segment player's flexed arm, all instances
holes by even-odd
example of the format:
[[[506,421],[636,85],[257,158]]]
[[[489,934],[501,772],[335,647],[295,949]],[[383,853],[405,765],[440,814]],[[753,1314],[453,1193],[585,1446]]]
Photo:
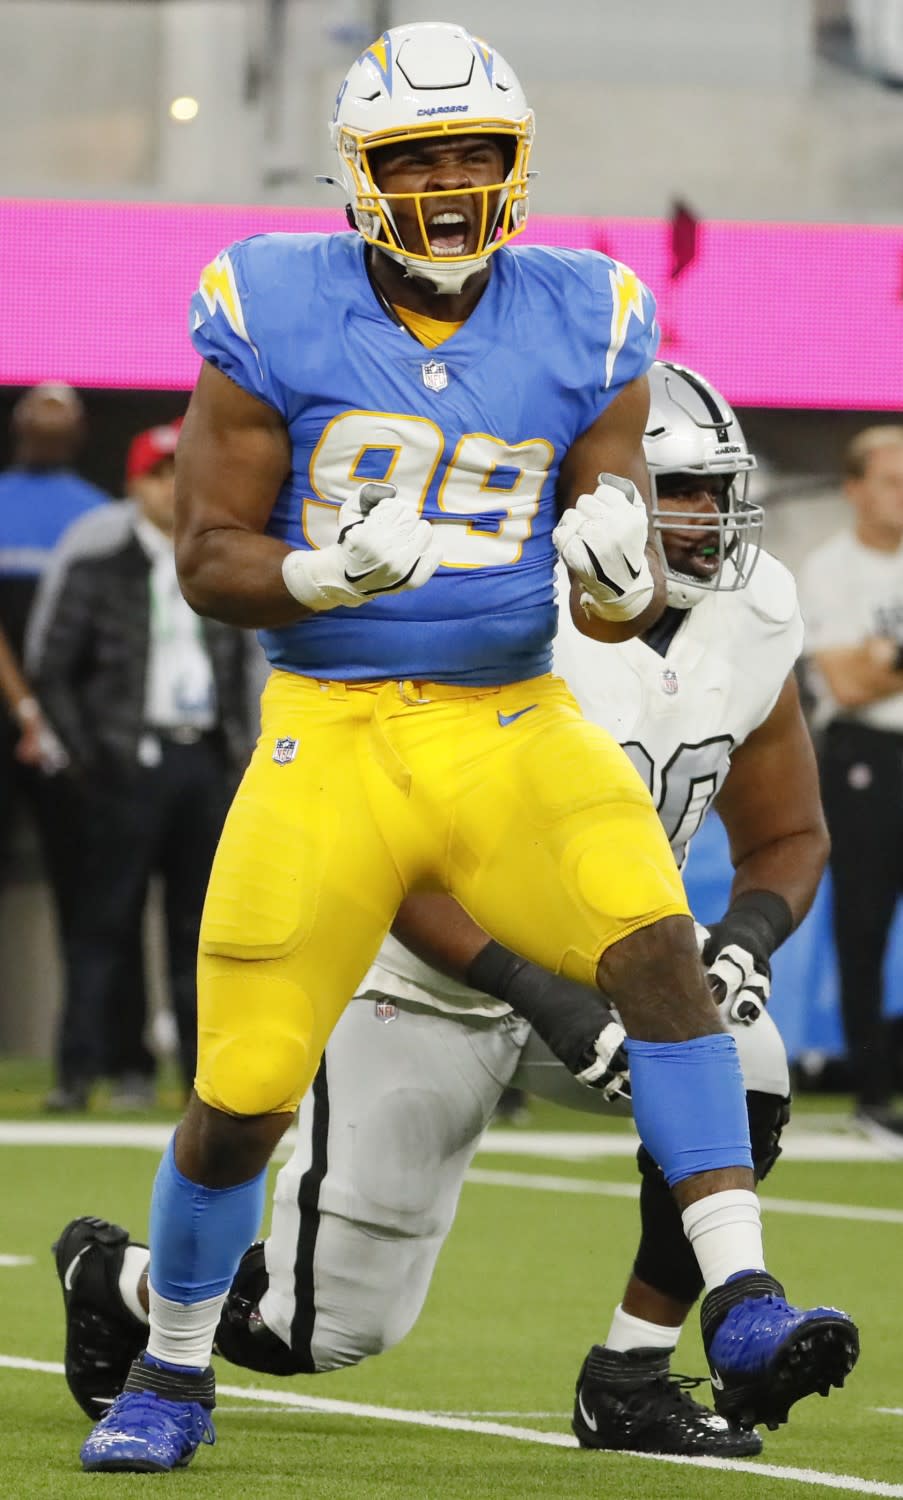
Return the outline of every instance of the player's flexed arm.
[[[657,540],[648,527],[648,477],[642,444],[649,406],[648,384],[644,376],[630,382],[571,447],[561,467],[558,489],[559,502],[564,513],[552,537],[572,579],[571,614],[580,632],[602,641],[619,642],[639,634],[656,621],[665,604],[665,587]]]
[[[711,926],[701,951],[716,997],[733,1020],[753,1024],[770,996],[770,957],[806,914],[814,897],[827,860],[829,842],[821,804],[814,751],[802,713],[795,677],[790,672],[769,715],[733,753],[730,771],[715,804],[729,836],[734,876],[730,905],[721,920]]]
[[[190,402],[177,453],[176,553],[181,587],[189,603],[200,613],[237,625],[255,628],[279,627],[338,606],[355,607],[377,594],[419,587],[433,574],[440,560],[439,542],[415,508],[388,494],[366,515],[355,497],[339,510],[339,538],[333,545],[314,551],[296,551],[264,531],[291,465],[291,450],[285,423],[275,409],[247,392],[206,362]]]

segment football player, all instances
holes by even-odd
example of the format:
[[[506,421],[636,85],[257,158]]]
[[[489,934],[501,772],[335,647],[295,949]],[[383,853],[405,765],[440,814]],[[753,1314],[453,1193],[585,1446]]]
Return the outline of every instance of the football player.
[[[830,1309],[794,1310],[765,1267],[742,1080],[735,1044],[711,999],[677,869],[647,787],[611,736],[587,721],[550,665],[556,552],[569,568],[576,625],[597,640],[627,640],[655,621],[665,604],[658,544],[648,533],[642,441],[656,338],[652,297],[629,270],[598,253],[510,247],[525,218],[533,119],[517,79],[497,52],[456,25],[428,23],[389,30],[354,63],[338,94],[332,130],[355,229],[346,235],[256,235],[220,255],[203,271],[191,311],[191,335],[203,362],[179,443],[176,548],[182,590],[199,613],[259,629],[274,669],[262,698],[262,736],[229,814],[211,874],[199,944],[196,1092],[158,1170],[151,1203],[150,1338],[117,1401],[80,1450],[87,1471],[172,1471],[213,1438],[211,1347],[230,1283],[263,1212],[266,1163],[315,1075],[327,1040],[409,891],[444,889],[508,950],[612,996],[629,1037],[634,1112],[640,1136],[674,1192],[708,1292],[702,1311],[708,1357],[742,1422],[771,1412],[778,1368],[788,1403],[841,1379],[856,1357],[857,1334],[849,1318]],[[500,973],[477,976],[480,988],[506,984]]]
[[[742,1062],[756,1177],[762,1179],[774,1163],[789,1110],[789,1078],[783,1043],[767,1012],[770,953],[811,903],[828,851],[814,762],[792,671],[803,637],[793,580],[758,544],[762,513],[745,494],[753,459],[729,404],[699,376],[661,363],[650,370],[652,401],[644,445],[652,477],[654,526],[663,540],[669,603],[662,617],[639,637],[619,646],[603,647],[578,634],[563,610],[555,661],[588,715],[618,737],[648,784],[678,861],[713,801],[727,824],[736,874],[730,910],[701,940],[710,979]],[[603,1093],[582,1089],[506,1002],[447,977],[389,937],[326,1046],[312,1093],[302,1103],[296,1149],[278,1178],[270,1238],[246,1252],[216,1334],[218,1351],[234,1362],[271,1375],[331,1370],[382,1351],[406,1335],[420,1312],[473,1153],[509,1081],[581,1110],[609,1108]],[[736,1456],[759,1452],[761,1440],[696,1403],[669,1370],[669,1355],[704,1283],[664,1177],[645,1148],[640,1148],[642,1236],[635,1266],[604,1345],[591,1348],[578,1379],[573,1425],[582,1444],[596,1448]],[[78,1403],[95,1419],[116,1395],[147,1338],[147,1250],[101,1219],[78,1219],[65,1229],[55,1250],[67,1311],[66,1375]],[[451,970],[507,962],[514,1009],[538,986],[549,985],[565,1010],[576,987],[507,956],[443,897],[413,896],[402,909],[396,929]],[[622,1055],[614,1054],[606,1096],[626,1094]],[[779,1380],[771,1415],[780,1415],[784,1391]]]

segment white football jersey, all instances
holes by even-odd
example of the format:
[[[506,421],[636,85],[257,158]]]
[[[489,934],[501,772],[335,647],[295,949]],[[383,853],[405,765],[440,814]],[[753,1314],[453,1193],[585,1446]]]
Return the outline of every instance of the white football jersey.
[[[803,628],[794,580],[783,565],[763,550],[745,590],[709,592],[685,616],[663,656],[639,637],[615,646],[596,643],[575,629],[567,607],[568,581],[559,577],[560,616],[553,669],[565,679],[586,717],[607,729],[620,742],[649,787],[679,865],[683,865],[688,845],[729,772],[732,751],[766,720],[802,648]],[[387,993],[442,1009],[496,1015],[509,1007],[442,976],[389,936],[357,993]]]

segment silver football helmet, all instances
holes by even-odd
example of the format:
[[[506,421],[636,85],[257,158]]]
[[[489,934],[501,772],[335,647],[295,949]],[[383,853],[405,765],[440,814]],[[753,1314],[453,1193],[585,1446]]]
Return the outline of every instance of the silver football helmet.
[[[466,279],[485,266],[491,254],[524,228],[528,205],[528,164],[533,136],[533,117],[516,76],[500,54],[458,24],[422,22],[395,27],[385,33],[359,56],[340,87],[331,127],[332,140],[338,154],[342,185],[348,194],[350,214],[363,238],[444,293],[459,292]],[[414,199],[423,242],[421,250],[407,249],[401,242],[389,199],[380,191],[373,172],[373,154],[383,147],[428,137],[488,134],[507,142],[511,164],[504,181],[476,189],[482,199],[482,231],[475,255],[441,255],[430,246],[427,217],[442,211],[442,202],[456,195],[444,190],[397,195]]]
[[[689,609],[711,591],[740,590],[748,584],[757,560],[764,516],[761,506],[748,500],[749,475],[757,465],[730,404],[697,373],[671,362],[657,361],[647,373],[652,399],[643,445],[652,484],[652,522],[664,549],[668,604]],[[669,498],[687,500],[705,486],[717,498],[717,514],[709,510],[695,514],[669,508]]]

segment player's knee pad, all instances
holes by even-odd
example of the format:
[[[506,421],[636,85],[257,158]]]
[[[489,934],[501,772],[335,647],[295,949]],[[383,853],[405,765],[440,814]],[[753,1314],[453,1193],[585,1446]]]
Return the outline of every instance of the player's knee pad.
[[[385,1352],[400,1341],[407,1329],[395,1336],[391,1335],[387,1323],[378,1317],[372,1320],[362,1319],[351,1327],[323,1325],[323,1319],[311,1346],[311,1355],[316,1373],[325,1373],[355,1365],[367,1359]]]
[[[634,1265],[634,1274],[664,1295],[686,1304],[692,1304],[701,1293],[704,1283],[695,1255],[684,1232],[680,1211],[660,1169],[644,1146],[638,1149],[637,1162],[641,1175],[640,1207],[641,1211],[641,1238]]]
[[[325,1039],[308,994],[285,967],[275,964],[256,965],[207,957],[198,962],[198,1068],[195,1089],[204,1102],[229,1114],[246,1115],[293,1112],[313,1079]]]
[[[791,1113],[791,1099],[774,1094],[754,1091],[747,1091],[747,1102],[754,1169],[756,1180],[760,1181],[767,1176],[781,1153],[780,1139],[784,1128],[789,1121]]]
[[[415,1286],[412,1294],[408,1280],[411,1267],[410,1247],[400,1240],[390,1246],[398,1270],[393,1283],[388,1283],[385,1276],[379,1277],[370,1285],[356,1277],[348,1283],[346,1293],[340,1300],[335,1294],[340,1289],[337,1283],[330,1288],[331,1296],[319,1299],[315,1326],[309,1347],[313,1368],[319,1373],[348,1367],[388,1351],[403,1340],[415,1325],[423,1304],[416,1273],[411,1276]]]
[[[309,1082],[316,1063],[310,1040],[280,1027],[263,1024],[247,1034],[224,1039],[201,1053],[195,1087],[200,1098],[210,1106],[231,1115],[244,1116],[294,1112]]]
[[[379,1220],[349,1219],[329,1214],[322,1216],[317,1238],[318,1252],[313,1298],[315,1314],[310,1331],[311,1354],[317,1370],[337,1369],[384,1352],[400,1342],[414,1325],[422,1309],[444,1234],[417,1236],[389,1230]],[[359,1215],[364,1205],[358,1203],[354,1211]]]

